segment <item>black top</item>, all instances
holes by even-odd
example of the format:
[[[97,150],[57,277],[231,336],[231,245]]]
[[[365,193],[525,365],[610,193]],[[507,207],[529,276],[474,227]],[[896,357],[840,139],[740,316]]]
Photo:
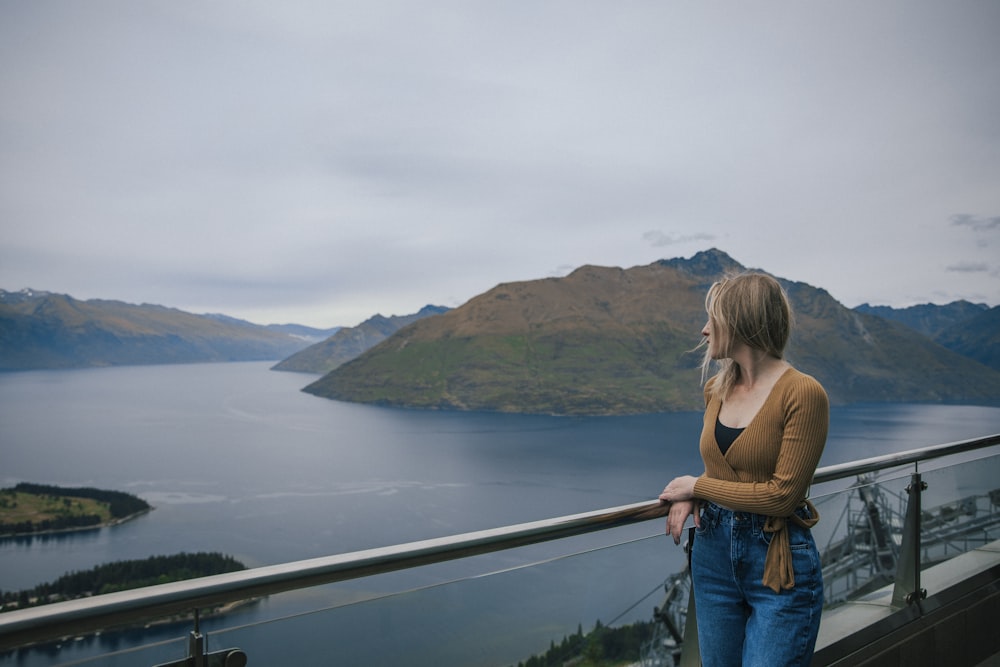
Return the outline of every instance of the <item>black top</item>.
[[[725,455],[728,450],[735,440],[744,430],[744,428],[735,428],[729,427],[723,424],[717,418],[715,429],[715,438],[722,454]]]

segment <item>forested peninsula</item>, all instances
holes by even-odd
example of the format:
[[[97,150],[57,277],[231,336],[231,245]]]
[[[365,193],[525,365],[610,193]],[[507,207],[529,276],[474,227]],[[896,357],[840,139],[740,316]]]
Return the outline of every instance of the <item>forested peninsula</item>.
[[[71,488],[29,483],[19,483],[13,488],[0,489],[0,537],[40,534],[61,531],[89,529],[121,522],[150,511],[153,507],[139,497],[124,492],[103,490],[89,487]]]
[[[67,573],[52,582],[39,585],[31,589],[0,592],[0,610],[5,611],[95,595],[103,594],[224,573],[245,570],[247,566],[231,557],[215,552],[208,553],[200,552],[191,554],[185,553],[167,556],[154,556],[146,559],[119,561],[101,565],[85,571]]]

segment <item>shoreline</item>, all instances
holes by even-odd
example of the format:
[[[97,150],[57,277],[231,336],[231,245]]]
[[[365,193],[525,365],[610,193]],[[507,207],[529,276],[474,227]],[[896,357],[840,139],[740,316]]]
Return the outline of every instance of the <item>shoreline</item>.
[[[156,508],[151,506],[150,507],[123,517],[117,518],[91,525],[85,526],[73,527],[26,532],[12,533],[0,533],[0,540],[40,536],[50,536],[73,533],[77,533],[98,530],[108,527],[113,527],[147,514]]]

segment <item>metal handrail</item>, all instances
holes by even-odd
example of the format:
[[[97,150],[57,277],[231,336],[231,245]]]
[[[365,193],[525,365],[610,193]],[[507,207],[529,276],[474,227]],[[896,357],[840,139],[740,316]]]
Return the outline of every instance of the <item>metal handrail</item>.
[[[520,547],[642,522],[665,516],[669,506],[657,499],[612,508],[445,537],[274,565],[28,608],[0,614],[0,649],[12,648],[35,642],[82,634],[124,623],[133,623],[263,596]],[[942,457],[1000,444],[1000,433],[991,436],[912,450],[820,468],[814,476],[814,483],[826,482],[874,471]]]
[[[813,479],[813,485],[855,476],[866,473],[944,457],[1000,444],[1000,433],[979,438],[920,448],[827,466],[817,469]]]
[[[262,567],[39,606],[0,614],[0,650],[39,641],[81,634],[123,623],[132,623],[258,597],[499,551],[598,531],[641,522],[666,515],[669,506],[658,501],[646,501],[619,507],[426,540]]]

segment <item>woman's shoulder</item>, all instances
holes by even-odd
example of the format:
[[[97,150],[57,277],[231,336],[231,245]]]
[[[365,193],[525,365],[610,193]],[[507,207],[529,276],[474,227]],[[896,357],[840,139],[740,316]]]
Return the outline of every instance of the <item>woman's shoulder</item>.
[[[779,380],[779,384],[783,386],[783,393],[787,395],[797,395],[807,398],[822,399],[824,402],[828,400],[827,394],[821,383],[812,376],[801,371],[792,366],[790,366]]]

